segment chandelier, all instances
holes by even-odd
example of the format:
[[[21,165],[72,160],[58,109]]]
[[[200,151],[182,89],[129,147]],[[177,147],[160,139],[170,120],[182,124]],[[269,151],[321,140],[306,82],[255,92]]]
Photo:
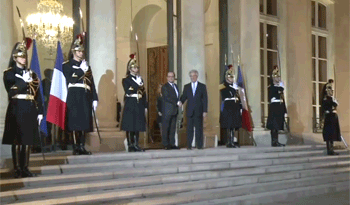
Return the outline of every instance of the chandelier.
[[[63,46],[67,43],[71,43],[73,38],[73,26],[74,22],[73,19],[66,16],[61,15],[63,12],[63,7],[62,3],[57,0],[40,0],[37,6],[39,12],[34,14],[30,14],[26,19],[27,23],[27,29],[30,36],[38,40],[38,42],[48,48],[51,54],[53,54],[55,50],[57,45],[57,41],[59,40]]]

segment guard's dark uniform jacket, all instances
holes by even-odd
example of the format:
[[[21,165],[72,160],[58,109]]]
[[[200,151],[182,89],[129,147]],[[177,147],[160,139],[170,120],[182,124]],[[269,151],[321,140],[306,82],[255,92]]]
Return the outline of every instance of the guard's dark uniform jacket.
[[[122,118],[122,122],[121,129],[125,131],[138,132],[142,132],[146,131],[146,127],[145,108],[147,108],[147,104],[146,95],[145,89],[143,85],[141,86],[137,84],[134,80],[136,80],[136,76],[130,74],[122,80],[123,87],[125,92],[124,101],[124,109]],[[140,93],[142,96],[142,98],[137,99],[137,93]]]
[[[6,114],[5,123],[5,127],[2,144],[30,145],[40,144],[37,116],[38,118],[38,114],[43,114],[43,104],[39,90],[40,81],[37,75],[32,71],[32,76],[33,82],[27,83],[22,79],[15,76],[15,74],[23,75],[23,69],[16,66],[5,71],[3,78],[6,90],[8,94],[8,100],[9,102]]]
[[[98,100],[98,98],[90,66],[86,74],[80,67],[81,62],[76,61],[73,59],[71,59],[63,64],[63,72],[66,79],[68,90],[67,98],[66,127],[68,131],[84,131],[89,132],[93,131],[92,106],[92,102]]]
[[[341,141],[341,136],[339,122],[338,116],[336,112],[336,107],[339,105],[335,102],[334,102],[332,97],[327,96],[323,99],[322,103],[322,107],[324,112],[325,117],[324,120],[323,135],[324,141]]]
[[[220,124],[221,128],[227,128],[225,129],[234,128],[241,128],[242,126],[242,119],[241,112],[242,106],[241,101],[238,94],[238,90],[237,90],[232,87],[227,82],[223,82],[225,87],[221,90],[221,95],[223,103],[220,115]]]
[[[269,88],[268,93],[270,101],[269,108],[268,118],[267,121],[267,125],[266,127],[270,130],[284,130],[284,116],[286,112],[286,106],[284,101],[282,97],[283,95],[284,88],[283,87],[272,84]]]

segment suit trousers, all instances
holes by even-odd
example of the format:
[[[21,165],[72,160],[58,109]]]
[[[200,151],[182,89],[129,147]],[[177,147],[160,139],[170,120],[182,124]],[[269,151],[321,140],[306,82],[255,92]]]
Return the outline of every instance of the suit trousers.
[[[170,115],[168,116],[162,116],[162,144],[165,146],[169,146],[167,145],[174,146],[175,144],[175,139],[176,123],[177,115]]]
[[[194,129],[195,127],[195,143],[197,148],[203,148],[203,117],[201,116],[193,116],[191,117],[187,117],[187,147],[190,148],[191,148],[193,139]]]

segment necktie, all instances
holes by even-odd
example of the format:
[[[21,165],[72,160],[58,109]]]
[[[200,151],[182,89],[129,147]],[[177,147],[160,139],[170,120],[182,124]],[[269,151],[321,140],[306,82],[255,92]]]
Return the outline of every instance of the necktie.
[[[178,93],[174,83],[171,84],[178,98]]]
[[[195,95],[195,91],[196,87],[195,89],[195,83],[192,83],[193,96]]]

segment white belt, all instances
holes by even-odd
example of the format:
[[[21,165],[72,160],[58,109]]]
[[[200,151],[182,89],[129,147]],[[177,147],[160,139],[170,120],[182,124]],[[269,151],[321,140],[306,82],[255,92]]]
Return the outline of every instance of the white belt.
[[[234,98],[225,98],[224,101],[231,100],[240,100],[236,97],[232,97]]]
[[[138,96],[138,94],[129,94],[131,95],[127,94],[126,93],[126,97],[133,97],[137,98]]]
[[[82,83],[77,83],[73,84],[69,83],[68,86],[68,88],[75,87],[84,88],[90,90],[90,86]]]
[[[19,99],[30,100],[34,100],[34,95],[24,94],[18,94],[12,97],[14,99]]]
[[[325,113],[327,114],[331,113],[329,110],[326,110]],[[332,113],[338,113],[336,112],[338,111],[334,110],[333,109]]]
[[[271,99],[271,103],[273,103],[280,102],[280,103],[284,101],[281,99]]]

